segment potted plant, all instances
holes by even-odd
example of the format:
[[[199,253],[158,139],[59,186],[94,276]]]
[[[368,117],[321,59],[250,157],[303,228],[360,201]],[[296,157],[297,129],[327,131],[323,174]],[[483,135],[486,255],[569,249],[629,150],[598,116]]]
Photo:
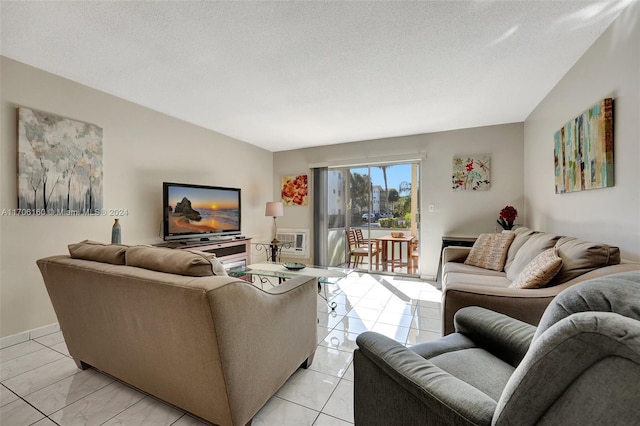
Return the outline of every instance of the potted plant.
[[[499,214],[499,218],[496,222],[505,230],[511,230],[513,227],[513,223],[518,214],[517,210],[512,206],[506,206],[501,210]]]

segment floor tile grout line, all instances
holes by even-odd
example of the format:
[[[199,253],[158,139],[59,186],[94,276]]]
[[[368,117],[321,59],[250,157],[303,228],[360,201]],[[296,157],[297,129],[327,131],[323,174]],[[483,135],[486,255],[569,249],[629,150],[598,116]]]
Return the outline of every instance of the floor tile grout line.
[[[338,383],[331,393],[329,397],[325,403],[320,411],[322,413],[328,415],[330,414],[325,413],[324,411],[327,406],[333,395],[337,390],[340,384],[344,380],[341,377]],[[330,415],[331,417],[337,418],[348,423],[354,424],[353,423],[338,417]]]
[[[27,355],[40,351],[46,348],[52,349],[47,346],[39,342],[37,342],[33,340],[29,340],[27,341],[18,343],[14,345],[8,346],[0,350],[0,351],[19,345],[27,343],[31,341],[38,344],[39,345],[43,347],[39,349],[38,350],[26,353],[17,357],[12,358],[8,360],[3,360],[0,356],[0,364],[8,362],[21,357]]]
[[[53,412],[48,415],[47,417],[51,416],[55,413],[66,408],[67,407],[97,392],[114,383],[115,379],[113,381],[105,384],[105,385],[98,388],[79,398],[69,402],[65,405],[57,409]],[[92,370],[104,376],[111,378],[111,377],[100,372],[92,368]],[[72,376],[69,376],[65,378],[51,384],[50,386],[63,380],[67,379]],[[79,373],[87,370],[80,370],[79,372],[74,374],[74,375]],[[33,392],[25,396],[30,396]],[[41,390],[45,388],[39,389]]]
[[[59,361],[61,359],[55,359],[55,360],[41,364],[36,367],[32,368],[14,376],[4,378],[0,383],[5,384],[7,380],[9,380],[32,371],[49,364]],[[34,352],[31,352],[20,357],[14,358],[8,361],[12,361],[19,358],[23,356],[25,356],[33,354],[45,349],[49,349],[58,354],[65,356],[65,355],[59,352],[45,346],[44,348]]]
[[[299,403],[274,394],[268,401],[270,401],[272,397],[273,398],[277,398],[289,404],[292,404],[317,413],[312,424],[313,426],[317,420],[320,414],[323,414],[322,411],[311,408]]]

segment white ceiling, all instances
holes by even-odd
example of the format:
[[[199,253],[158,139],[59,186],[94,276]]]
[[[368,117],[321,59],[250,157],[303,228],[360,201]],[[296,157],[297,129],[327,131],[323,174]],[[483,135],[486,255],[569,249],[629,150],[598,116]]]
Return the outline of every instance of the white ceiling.
[[[523,121],[527,116],[631,0],[411,1],[276,1],[70,2],[1,2],[1,54],[6,56],[198,125],[274,151],[354,141]]]

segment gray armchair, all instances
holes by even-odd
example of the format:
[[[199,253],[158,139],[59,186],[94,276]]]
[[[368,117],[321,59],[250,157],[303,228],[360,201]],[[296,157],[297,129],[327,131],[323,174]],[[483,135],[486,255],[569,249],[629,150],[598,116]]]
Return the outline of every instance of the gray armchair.
[[[559,294],[545,311],[537,328],[504,315],[479,307],[462,308],[455,316],[456,332],[438,340],[409,348],[374,332],[363,333],[357,339],[358,348],[354,355],[355,381],[354,417],[356,425],[497,425],[638,424],[640,418],[640,271],[634,271],[607,276],[575,285]]]

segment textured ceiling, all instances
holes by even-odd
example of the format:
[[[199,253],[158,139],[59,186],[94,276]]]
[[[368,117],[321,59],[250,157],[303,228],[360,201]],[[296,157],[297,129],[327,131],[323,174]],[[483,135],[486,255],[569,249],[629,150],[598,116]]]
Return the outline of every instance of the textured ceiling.
[[[631,0],[527,1],[379,1],[223,2],[219,1],[129,2],[13,2],[1,1],[1,54],[153,109],[273,151],[337,143],[523,121],[535,107]]]

